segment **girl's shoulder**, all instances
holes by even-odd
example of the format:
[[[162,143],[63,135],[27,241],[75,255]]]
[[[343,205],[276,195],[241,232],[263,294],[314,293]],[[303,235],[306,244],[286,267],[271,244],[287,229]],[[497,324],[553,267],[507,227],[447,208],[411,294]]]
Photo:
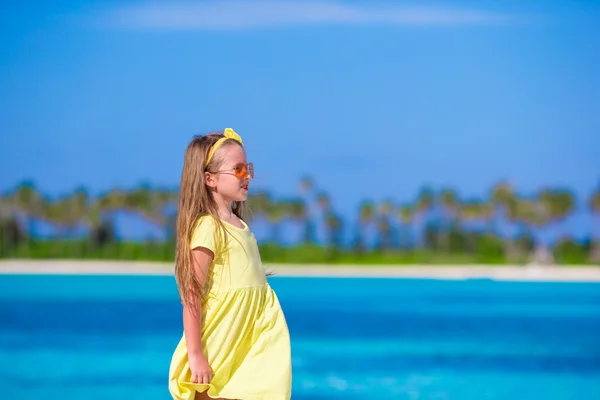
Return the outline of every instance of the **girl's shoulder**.
[[[195,229],[201,228],[210,228],[214,229],[217,227],[217,223],[216,219],[213,215],[207,214],[208,215],[203,215],[198,218],[196,224]]]
[[[221,248],[220,244],[223,240],[222,236],[218,231],[218,224],[215,218],[211,215],[204,215],[199,217],[193,230],[190,245],[192,249],[198,247],[204,247],[214,252]]]

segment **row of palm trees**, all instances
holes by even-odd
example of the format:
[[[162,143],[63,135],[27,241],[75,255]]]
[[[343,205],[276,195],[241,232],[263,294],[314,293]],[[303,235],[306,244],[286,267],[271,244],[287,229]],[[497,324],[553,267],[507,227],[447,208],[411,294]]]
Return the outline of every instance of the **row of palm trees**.
[[[363,233],[370,228],[377,232],[379,248],[392,249],[400,245],[393,232],[417,226],[425,227],[432,223],[432,214],[437,225],[442,247],[450,242],[450,234],[453,229],[477,222],[488,234],[499,235],[498,224],[508,223],[519,228],[521,233],[540,228],[555,226],[560,230],[563,222],[575,211],[585,207],[596,217],[600,214],[600,184],[588,199],[577,199],[573,192],[567,188],[544,188],[531,196],[521,196],[509,182],[499,182],[492,187],[487,198],[463,198],[453,189],[435,190],[423,187],[412,202],[396,203],[392,200],[381,202],[364,201],[359,207],[355,225],[337,213],[325,191],[319,190],[311,178],[305,178],[300,181],[300,191],[291,199],[275,199],[266,192],[260,192],[250,196],[248,203],[252,218],[265,218],[273,228],[273,241],[279,237],[278,227],[289,219],[305,226],[304,243],[314,242],[314,226],[320,222],[327,233],[327,244],[341,247],[343,234],[351,229],[353,236],[352,243],[354,247],[359,248],[364,245]],[[0,221],[19,221],[26,236],[32,232],[31,225],[34,220],[45,220],[67,232],[85,224],[92,233],[105,228],[111,212],[125,210],[138,213],[142,216],[172,232],[178,193],[176,189],[155,189],[145,185],[129,190],[114,189],[93,198],[85,188],[79,188],[64,197],[51,199],[40,192],[32,182],[23,182],[0,197]],[[600,231],[590,238],[593,243],[600,241]],[[569,233],[565,230],[559,233],[566,238]],[[509,238],[505,240],[509,248],[511,243]],[[414,240],[414,246],[421,242]]]

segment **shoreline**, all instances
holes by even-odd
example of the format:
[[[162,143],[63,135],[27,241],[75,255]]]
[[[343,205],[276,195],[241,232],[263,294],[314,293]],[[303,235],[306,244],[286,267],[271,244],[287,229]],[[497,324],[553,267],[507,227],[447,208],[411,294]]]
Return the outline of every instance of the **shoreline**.
[[[273,272],[278,277],[368,278],[444,279],[449,280],[484,279],[508,281],[543,281],[566,282],[600,282],[600,266],[557,266],[481,265],[337,265],[312,264],[265,264],[266,269]],[[44,274],[59,275],[63,274],[92,275],[173,275],[173,263],[156,262],[69,260],[19,260],[0,260],[0,275],[15,274]]]

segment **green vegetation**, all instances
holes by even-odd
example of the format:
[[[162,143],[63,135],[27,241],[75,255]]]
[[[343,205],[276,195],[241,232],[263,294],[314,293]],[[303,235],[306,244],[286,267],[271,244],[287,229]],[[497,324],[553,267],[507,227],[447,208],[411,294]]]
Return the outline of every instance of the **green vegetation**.
[[[272,228],[271,239],[261,244],[261,253],[264,261],[281,263],[414,264],[526,263],[531,259],[533,251],[541,248],[532,233],[533,229],[552,228],[561,232],[560,238],[547,251],[558,264],[577,264],[600,263],[600,232],[595,232],[587,241],[574,241],[563,228],[563,221],[573,213],[585,206],[591,213],[590,227],[600,218],[600,186],[589,198],[578,201],[570,190],[562,188],[544,188],[532,196],[519,196],[509,184],[501,182],[493,187],[486,199],[464,199],[451,189],[436,190],[422,189],[412,203],[399,204],[389,201],[378,204],[366,201],[361,204],[356,217],[358,224],[355,229],[353,218],[344,218],[336,212],[327,194],[316,191],[312,179],[303,179],[301,183],[301,193],[294,199],[275,199],[267,193],[252,194],[248,202],[252,218],[265,218]],[[92,199],[83,187],[62,198],[50,199],[40,193],[32,183],[24,182],[0,198],[0,258],[57,258],[171,261],[174,257],[174,213],[164,212],[168,205],[174,206],[177,202],[177,190],[157,190],[144,186],[128,191],[116,189]],[[134,212],[162,227],[168,240],[160,242],[134,242],[117,240],[113,227],[112,212],[120,210]],[[282,246],[278,241],[284,220],[293,221],[303,227],[303,241],[293,246]],[[30,236],[33,220],[43,220],[56,226],[61,235],[44,240]],[[327,241],[322,244],[315,244],[314,231],[319,218],[324,224]],[[499,224],[511,224],[518,232],[513,238],[499,236]],[[375,247],[366,244],[367,229],[376,231]],[[86,227],[87,237],[72,235],[83,223]],[[318,209],[317,216],[307,210]],[[351,236],[350,243],[343,240]],[[313,204],[307,199],[315,199]]]

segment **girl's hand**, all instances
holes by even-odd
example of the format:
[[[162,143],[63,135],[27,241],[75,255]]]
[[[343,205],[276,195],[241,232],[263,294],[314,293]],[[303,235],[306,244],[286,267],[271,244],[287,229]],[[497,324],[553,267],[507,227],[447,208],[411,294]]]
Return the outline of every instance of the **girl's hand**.
[[[189,365],[191,372],[191,382],[196,383],[207,384],[211,382],[212,376],[212,372],[210,367],[204,355],[189,355],[188,358]]]

